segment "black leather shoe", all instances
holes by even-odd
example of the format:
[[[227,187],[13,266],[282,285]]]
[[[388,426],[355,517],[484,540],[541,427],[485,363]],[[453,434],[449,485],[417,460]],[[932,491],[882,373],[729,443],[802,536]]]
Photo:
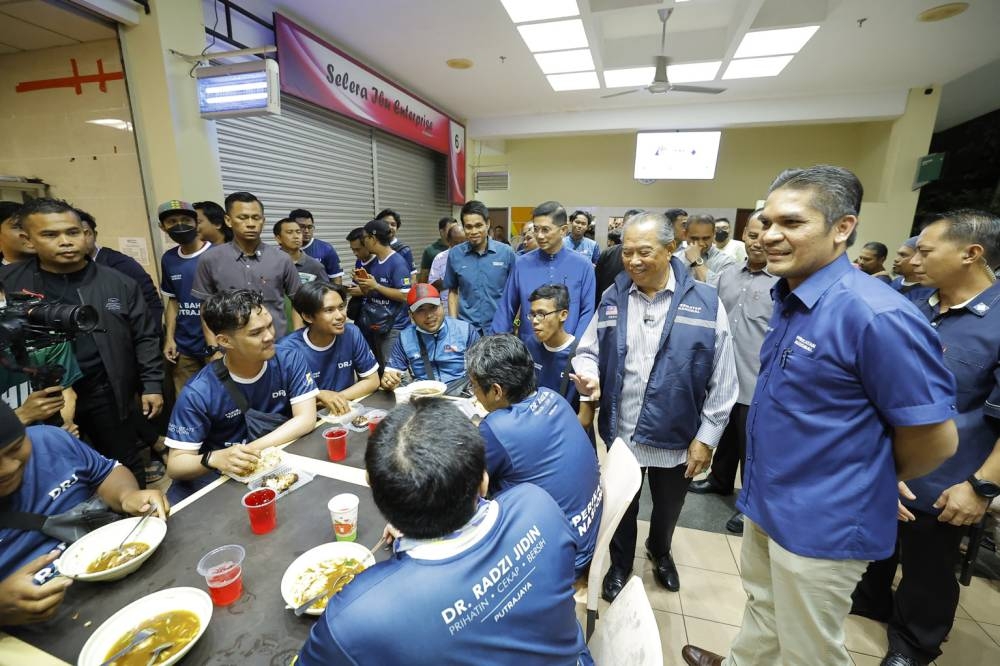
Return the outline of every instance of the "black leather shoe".
[[[680,590],[679,575],[672,557],[669,552],[663,555],[658,556],[654,556],[649,548],[649,544],[647,539],[646,544],[646,552],[647,556],[653,563],[653,574],[657,582],[669,591],[676,592]]]
[[[732,488],[727,489],[723,487],[709,474],[705,479],[691,482],[688,488],[688,492],[699,494],[716,494],[726,496],[734,494]]]
[[[744,516],[741,512],[737,512],[728,519],[725,525],[726,530],[735,534],[743,534],[744,528]]]
[[[604,578],[602,588],[602,595],[603,599],[609,602],[613,602],[625,585],[632,572],[624,572],[612,566]]]
[[[901,653],[895,652],[889,652],[880,663],[880,666],[924,666],[919,661]]]

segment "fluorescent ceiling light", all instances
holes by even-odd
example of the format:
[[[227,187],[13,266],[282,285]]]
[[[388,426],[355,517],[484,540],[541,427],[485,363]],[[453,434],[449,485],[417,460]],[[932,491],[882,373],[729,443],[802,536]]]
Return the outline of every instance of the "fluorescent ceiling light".
[[[733,57],[737,59],[744,58],[797,53],[809,40],[819,28],[818,25],[792,28],[758,31],[746,33]]]
[[[589,47],[581,19],[570,19],[572,20],[550,22],[518,26],[518,30],[529,49],[532,53],[550,51],[585,48]]]
[[[668,77],[671,83],[678,83],[701,82],[714,80],[721,66],[721,61],[709,61],[711,62],[689,63],[673,65],[668,65],[667,71]]]
[[[595,68],[590,49],[579,49],[577,50],[563,51],[535,54],[535,58],[544,74],[553,74],[594,70]]]
[[[655,67],[640,67],[636,68],[632,68],[612,70],[604,70],[604,76],[605,86],[609,88],[632,87],[647,85],[651,83],[655,73]]]
[[[737,60],[731,61],[723,77],[724,80],[748,78],[769,77],[777,76],[794,57],[790,55],[778,56]]]
[[[600,85],[595,71],[548,75],[547,78],[554,91],[583,90],[594,89],[598,89]]]
[[[558,18],[578,16],[579,12],[576,0],[500,0],[510,17],[515,24],[519,23],[546,20]]]

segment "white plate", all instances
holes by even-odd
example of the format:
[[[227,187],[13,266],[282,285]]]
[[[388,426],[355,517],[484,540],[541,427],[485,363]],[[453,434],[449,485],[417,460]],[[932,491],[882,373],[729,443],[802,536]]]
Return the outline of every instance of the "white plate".
[[[56,566],[61,573],[76,580],[92,582],[118,580],[136,571],[146,559],[148,559],[162,542],[167,532],[166,522],[155,516],[150,516],[138,530],[129,538],[129,542],[140,542],[148,544],[150,548],[140,555],[116,567],[97,573],[87,573],[87,567],[105,552],[116,548],[141,519],[140,517],[127,518],[111,523],[89,533],[69,546],[56,562]]]
[[[442,397],[447,389],[447,385],[443,382],[431,380],[420,380],[396,389],[394,392],[397,404],[409,402],[414,392],[423,389],[432,389],[440,392]]]
[[[326,561],[348,559],[355,559],[359,561],[367,568],[375,564],[375,558],[367,548],[356,542],[329,542],[313,548],[301,555],[287,567],[281,581],[280,588],[282,596],[289,607],[294,608],[298,606],[295,591],[295,585],[299,577],[306,569]],[[321,615],[323,611],[319,609],[309,609],[304,613],[317,616]]]
[[[200,628],[194,639],[175,654],[156,666],[170,666],[182,658],[194,645],[204,633],[211,619],[213,610],[211,599],[207,593],[199,589],[190,587],[179,587],[164,590],[148,595],[124,607],[103,623],[91,636],[82,649],[77,662],[78,666],[98,666],[104,662],[110,650],[121,637],[132,630],[144,621],[170,611],[185,610],[193,612],[200,620]]]
[[[359,402],[349,401],[350,411],[341,415],[334,415],[330,413],[328,409],[323,409],[319,417],[322,421],[332,424],[340,424],[349,423],[349,421],[364,412],[364,408]]]

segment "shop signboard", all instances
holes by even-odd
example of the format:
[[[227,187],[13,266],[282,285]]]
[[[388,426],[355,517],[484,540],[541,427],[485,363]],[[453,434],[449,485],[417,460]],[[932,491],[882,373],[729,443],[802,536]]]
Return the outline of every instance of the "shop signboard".
[[[452,203],[461,205],[465,200],[465,127],[458,122],[277,12],[274,16],[282,91],[448,156],[449,190]]]

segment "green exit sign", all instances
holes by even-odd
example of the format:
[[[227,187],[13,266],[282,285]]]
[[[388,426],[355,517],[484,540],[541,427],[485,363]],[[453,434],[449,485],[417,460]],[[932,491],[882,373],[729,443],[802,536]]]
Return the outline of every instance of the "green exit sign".
[[[918,189],[923,186],[940,178],[944,161],[945,153],[933,153],[919,158],[917,168],[916,174],[912,188],[914,190]]]

